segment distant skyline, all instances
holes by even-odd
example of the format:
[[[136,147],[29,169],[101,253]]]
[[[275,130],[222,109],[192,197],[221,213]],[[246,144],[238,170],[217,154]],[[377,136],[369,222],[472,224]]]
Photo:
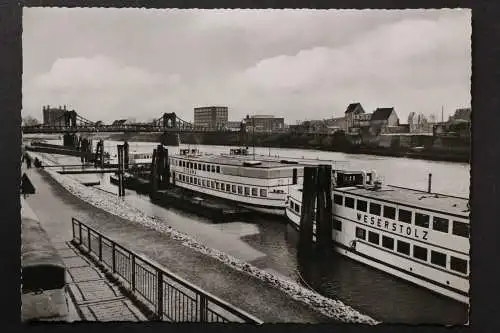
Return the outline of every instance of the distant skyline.
[[[410,112],[423,113],[427,118],[433,113],[439,121],[443,105],[445,121],[457,108],[470,107],[471,45],[471,10],[176,10],[53,8],[23,8],[23,116],[30,115],[42,121],[42,105],[64,105],[90,120],[108,122],[121,118],[134,118],[141,121],[157,118],[164,112],[175,112],[184,120],[193,121],[193,107],[209,105],[224,105],[229,107],[229,120],[239,120],[248,114],[269,114],[285,118],[285,123],[294,124],[298,121],[342,116],[348,104],[359,101],[368,113],[379,107],[395,107],[401,122],[406,123]]]

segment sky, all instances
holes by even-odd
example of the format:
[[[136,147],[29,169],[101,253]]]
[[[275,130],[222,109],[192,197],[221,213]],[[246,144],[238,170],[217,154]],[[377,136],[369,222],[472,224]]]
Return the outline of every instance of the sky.
[[[193,107],[214,105],[229,106],[229,120],[240,120],[247,114],[268,114],[285,118],[285,123],[294,124],[298,121],[342,117],[349,103],[360,102],[367,113],[379,107],[394,107],[402,123],[406,123],[410,112],[436,115],[440,119],[443,107],[445,119],[459,107],[470,107],[471,45],[471,10],[166,10],[85,8],[23,8],[23,117],[29,115],[42,120],[42,105],[63,105],[89,120],[110,122],[116,119],[133,118],[141,122],[157,118],[166,112],[175,112],[182,120],[193,121]]]

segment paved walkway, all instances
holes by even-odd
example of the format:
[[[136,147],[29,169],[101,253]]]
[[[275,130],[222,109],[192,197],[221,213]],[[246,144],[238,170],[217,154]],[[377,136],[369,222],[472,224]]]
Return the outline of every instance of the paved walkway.
[[[68,307],[67,321],[145,321],[147,319],[133,303],[121,293],[117,286],[111,283],[100,270],[77,249],[72,244],[68,242],[69,238],[64,241],[59,241],[60,237],[54,234],[54,229],[50,229],[49,237],[53,240],[58,238],[58,241],[53,241],[53,245],[59,253],[66,267],[66,275],[67,291],[66,296]],[[43,228],[47,225],[47,221],[40,220],[30,207],[26,201],[21,197],[21,214],[22,218],[32,218],[40,221]]]
[[[43,223],[50,237],[59,242],[71,239],[71,218],[76,217],[114,240],[118,240],[123,246],[152,259],[179,276],[222,299],[235,305],[266,322],[288,322],[309,323],[332,322],[332,319],[312,309],[307,305],[293,299],[268,283],[236,270],[217,260],[188,247],[166,235],[113,215],[88,204],[72,195],[42,171],[32,170],[30,177],[38,193],[26,199]]]

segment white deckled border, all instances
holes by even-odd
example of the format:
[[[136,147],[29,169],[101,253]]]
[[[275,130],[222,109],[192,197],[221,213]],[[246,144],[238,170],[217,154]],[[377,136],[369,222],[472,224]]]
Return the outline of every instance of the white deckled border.
[[[187,235],[177,231],[170,226],[160,223],[158,218],[149,216],[137,209],[130,206],[124,201],[109,193],[97,190],[91,187],[84,186],[75,180],[50,169],[45,169],[49,175],[71,193],[86,202],[98,208],[117,216],[137,223],[168,235],[174,239],[182,241],[182,244],[214,258],[238,270],[270,283],[294,299],[307,304],[324,315],[345,323],[357,323],[375,325],[379,322],[368,316],[361,313],[340,301],[327,298],[292,281],[274,275],[268,272],[259,269],[232,256],[215,249],[209,248]],[[56,164],[38,154],[30,152],[32,156],[37,157],[46,165],[52,165]]]

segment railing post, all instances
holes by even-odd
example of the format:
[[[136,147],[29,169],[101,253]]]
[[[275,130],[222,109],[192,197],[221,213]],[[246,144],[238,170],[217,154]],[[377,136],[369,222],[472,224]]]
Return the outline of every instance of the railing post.
[[[79,230],[79,245],[83,244],[82,243],[82,226],[81,222],[78,222]]]
[[[163,318],[163,274],[161,270],[157,268],[157,310],[158,320],[162,320]]]
[[[99,257],[99,261],[102,261],[102,236],[103,235],[99,234],[98,239],[98,245]]]
[[[72,223],[72,238],[74,242],[75,240],[75,235],[76,237],[75,230],[75,222],[73,217],[71,221]]]
[[[112,273],[116,273],[116,263],[115,254],[116,250],[115,248],[115,244],[116,243],[112,242]]]
[[[200,322],[205,323],[203,322],[207,322],[207,317],[208,311],[207,313],[208,305],[208,301],[204,294],[199,294],[199,301],[198,299],[199,307],[199,312]]]
[[[135,255],[131,253],[131,288],[133,293],[135,290],[135,283],[136,285],[135,276],[135,271],[136,267],[135,266],[136,264],[135,259]]]
[[[89,253],[93,252],[91,250],[91,236],[90,229],[87,225],[87,231],[88,243],[87,241],[88,245],[88,251]]]

